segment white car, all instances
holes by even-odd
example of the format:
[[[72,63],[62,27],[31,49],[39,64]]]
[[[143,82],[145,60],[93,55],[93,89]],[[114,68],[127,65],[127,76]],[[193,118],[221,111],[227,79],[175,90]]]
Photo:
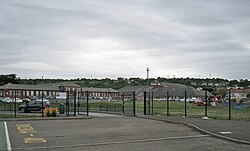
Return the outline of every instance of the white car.
[[[13,100],[11,98],[7,97],[6,97],[2,99],[2,102],[11,103]]]
[[[192,102],[192,100],[188,98],[187,97],[186,102]],[[180,102],[185,102],[185,99],[180,99]]]
[[[199,100],[195,97],[192,97],[190,100],[190,102],[197,103],[198,101]]]
[[[15,98],[5,97],[7,98],[3,98],[2,101],[2,102],[11,103],[15,103]],[[22,103],[23,102],[20,98],[16,98],[16,103]]]
[[[23,102],[20,98],[16,98],[16,103],[22,103]],[[13,99],[13,102],[15,102],[15,99]]]

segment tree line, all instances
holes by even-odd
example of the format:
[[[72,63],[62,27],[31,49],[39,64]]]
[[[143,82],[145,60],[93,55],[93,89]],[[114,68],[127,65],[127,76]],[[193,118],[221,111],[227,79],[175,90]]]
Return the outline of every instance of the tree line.
[[[140,77],[132,78],[122,78],[122,77],[115,79],[105,78],[101,79],[97,79],[79,78],[67,80],[65,79],[43,79],[39,78],[35,79],[23,79],[19,77],[18,78],[16,74],[9,74],[5,75],[0,75],[0,86],[4,85],[8,83],[19,84],[32,84],[30,85],[45,83],[54,83],[66,81],[70,81],[80,85],[84,87],[107,88],[110,88],[119,89],[126,86],[139,86],[146,85],[147,83],[147,79],[139,78]],[[219,87],[221,88],[226,87],[224,88],[231,87],[239,87],[246,88],[250,86],[250,81],[247,79],[234,80],[230,80],[218,78],[208,78],[204,79],[198,78],[169,78],[159,77],[157,78],[149,78],[148,81],[149,83],[160,82],[165,82],[183,84],[188,86],[199,87],[214,90]]]

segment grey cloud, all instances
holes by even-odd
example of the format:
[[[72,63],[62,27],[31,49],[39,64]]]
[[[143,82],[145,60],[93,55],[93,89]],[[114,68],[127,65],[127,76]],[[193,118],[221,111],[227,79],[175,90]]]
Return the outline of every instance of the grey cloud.
[[[175,74],[179,76],[190,76],[189,73],[200,74],[207,72],[217,73],[215,75],[230,78],[249,78],[250,74],[248,70],[250,49],[249,27],[250,23],[249,1],[195,1],[172,1],[168,0],[148,1],[106,1],[56,0],[34,1],[1,1],[0,10],[0,68],[3,73],[12,72],[16,72],[21,75],[38,76],[42,74],[53,77],[61,75],[65,77],[82,76],[90,76],[89,72],[94,75],[102,77],[131,76],[145,76],[143,70],[146,66],[150,66],[154,72],[151,76],[164,76],[167,74]],[[40,66],[40,71],[33,68],[28,68],[15,67],[15,65],[21,65],[25,66],[25,64],[36,67]],[[217,68],[221,66],[224,68]]]

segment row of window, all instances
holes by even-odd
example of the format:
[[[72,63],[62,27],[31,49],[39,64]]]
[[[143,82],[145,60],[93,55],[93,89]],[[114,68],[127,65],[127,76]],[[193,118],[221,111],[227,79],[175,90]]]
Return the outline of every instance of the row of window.
[[[14,96],[20,97],[31,96],[35,96],[40,97],[42,96],[42,92],[44,97],[51,97],[55,98],[58,94],[60,92],[56,91],[48,91],[42,90],[44,91],[39,90],[41,91],[31,90],[0,90],[0,96],[11,96],[15,97]],[[117,92],[110,93],[106,92],[89,92],[89,96],[92,97],[118,97],[119,95],[119,93]],[[80,93],[77,95],[82,96],[86,96],[86,94],[84,93]]]

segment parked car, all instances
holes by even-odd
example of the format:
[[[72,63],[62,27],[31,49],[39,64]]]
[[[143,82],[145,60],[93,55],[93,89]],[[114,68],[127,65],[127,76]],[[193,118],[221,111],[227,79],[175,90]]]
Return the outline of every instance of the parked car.
[[[13,98],[12,101],[13,102],[17,101],[15,102],[18,103],[22,103],[23,102],[20,98],[16,98],[16,101],[15,98]]]
[[[25,97],[27,98],[23,98],[22,100],[25,104],[27,101],[27,103],[32,101],[30,100],[32,99]]]
[[[42,104],[42,100],[40,99],[36,100],[34,100],[30,102],[27,102],[22,105],[21,104],[18,108],[19,111],[24,113],[27,112],[34,111],[38,111],[42,112],[43,109],[51,106],[49,101],[45,99],[43,101],[43,107]]]
[[[2,99],[2,102],[9,103],[11,103],[13,101],[10,97],[6,97]]]
[[[16,98],[17,99],[15,100],[15,98],[6,97],[7,98],[3,98],[2,101],[2,102],[11,103],[15,103],[15,102],[16,101],[16,103],[20,103],[24,102],[19,98]]]

